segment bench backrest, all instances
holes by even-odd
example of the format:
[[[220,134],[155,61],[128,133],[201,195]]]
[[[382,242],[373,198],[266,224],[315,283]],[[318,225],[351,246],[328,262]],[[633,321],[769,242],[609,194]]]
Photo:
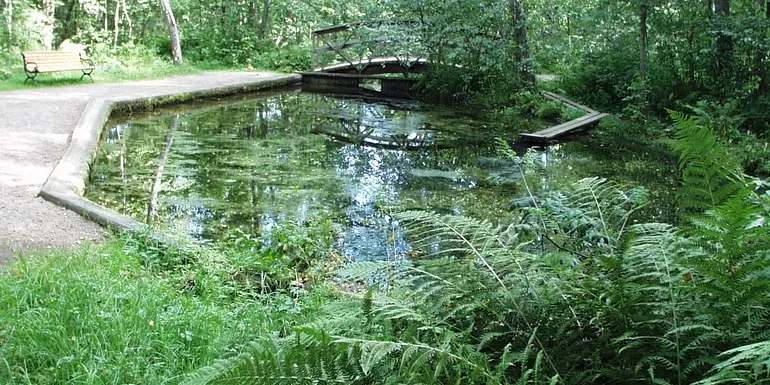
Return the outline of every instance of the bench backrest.
[[[53,65],[58,64],[62,64],[81,63],[81,57],[78,52],[64,51],[28,51],[26,52],[22,52],[25,64],[32,62],[36,63],[40,65],[45,64],[49,64]]]

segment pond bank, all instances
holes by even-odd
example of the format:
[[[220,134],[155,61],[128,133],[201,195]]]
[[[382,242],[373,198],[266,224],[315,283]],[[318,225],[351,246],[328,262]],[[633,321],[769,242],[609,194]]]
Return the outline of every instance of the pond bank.
[[[39,190],[69,147],[73,132],[91,99],[117,99],[162,98],[172,94],[199,94],[208,90],[237,89],[266,79],[292,76],[268,72],[211,72],[200,74],[163,79],[109,84],[88,84],[68,87],[40,88],[0,93],[0,156],[0,246],[0,265],[17,258],[19,254],[50,249],[67,249],[84,242],[99,242],[104,236],[104,230],[97,224],[87,220],[75,213],[57,206],[38,197]]]

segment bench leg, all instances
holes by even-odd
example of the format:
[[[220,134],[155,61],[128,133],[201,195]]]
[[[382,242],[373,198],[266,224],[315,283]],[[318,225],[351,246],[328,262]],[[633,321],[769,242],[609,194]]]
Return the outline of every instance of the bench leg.
[[[88,76],[91,80],[93,84],[94,81],[91,75],[93,72],[93,70],[87,71],[83,70],[83,73],[80,79],[82,81],[85,76]]]
[[[36,77],[38,73],[34,72],[30,73],[25,71],[26,78],[24,83],[25,85],[27,81],[32,80],[34,85],[37,86]]]

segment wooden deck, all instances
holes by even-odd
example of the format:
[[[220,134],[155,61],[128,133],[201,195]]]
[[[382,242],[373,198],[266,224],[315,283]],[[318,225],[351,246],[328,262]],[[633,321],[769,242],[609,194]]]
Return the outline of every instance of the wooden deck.
[[[527,142],[541,144],[547,143],[563,136],[585,129],[594,125],[610,114],[601,113],[590,108],[572,101],[554,93],[548,92],[542,92],[543,96],[552,100],[561,102],[571,107],[585,111],[587,114],[583,116],[561,124],[557,125],[532,133],[524,133],[520,134],[521,139]]]

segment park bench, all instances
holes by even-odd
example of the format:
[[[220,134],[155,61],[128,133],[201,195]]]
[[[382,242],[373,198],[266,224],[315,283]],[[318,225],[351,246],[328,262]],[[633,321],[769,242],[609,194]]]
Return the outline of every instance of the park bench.
[[[28,51],[22,53],[24,64],[24,70],[27,77],[25,83],[29,80],[33,80],[33,84],[37,85],[36,78],[38,74],[65,71],[82,71],[81,81],[87,75],[93,81],[91,75],[95,68],[94,63],[89,59],[85,59],[78,52],[58,51]]]

